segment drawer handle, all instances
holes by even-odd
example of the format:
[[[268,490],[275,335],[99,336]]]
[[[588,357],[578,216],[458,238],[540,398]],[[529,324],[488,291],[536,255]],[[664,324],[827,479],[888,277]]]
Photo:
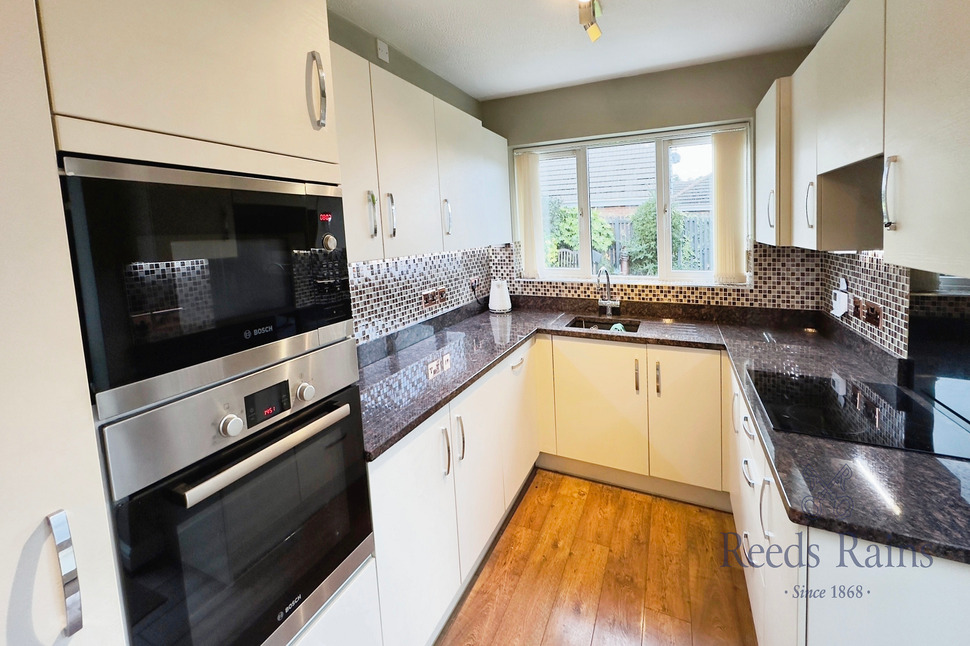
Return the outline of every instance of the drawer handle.
[[[742,419],[742,426],[746,434],[749,438],[754,439],[755,435],[754,431],[751,429],[749,424],[750,420],[748,416],[744,415]]]
[[[443,205],[446,211],[447,217],[447,222],[446,235],[452,235],[453,223],[453,217],[452,208],[449,199],[443,199]]]
[[[661,365],[659,361],[656,364],[656,393],[659,398],[662,394],[661,389]]]
[[[742,474],[750,487],[753,488],[755,487],[755,483],[754,479],[750,475],[749,471],[749,467],[750,461],[745,457],[742,461],[741,468]]]
[[[640,391],[640,379],[639,360],[635,358],[635,390],[638,395]]]
[[[772,214],[771,205],[772,201],[775,192],[773,188],[772,190],[770,190],[768,195],[766,208],[768,224],[771,229],[775,227],[774,221],[772,219]]]
[[[373,191],[367,190],[367,197],[369,213],[371,219],[372,229],[371,237],[375,239],[378,235],[377,201],[377,196]]]
[[[766,539],[770,541],[773,534],[766,530],[764,522],[764,495],[767,488],[772,482],[771,478],[766,476],[763,480],[759,500],[759,518],[763,534]]]
[[[885,162],[882,179],[881,190],[881,201],[883,217],[883,223],[886,230],[894,231],[897,227],[896,223],[891,220],[889,212],[888,198],[889,180],[890,171],[892,164],[898,161],[898,156],[893,155],[885,157]]]
[[[76,558],[71,531],[66,512],[61,509],[45,517],[54,537],[64,594],[67,624],[63,633],[67,636],[75,635],[83,626],[81,593],[77,570]]]
[[[737,421],[737,407],[739,399],[739,393],[735,392],[732,401],[732,426],[736,434],[740,433],[739,432]]]
[[[464,425],[462,416],[455,416],[460,430],[461,436],[461,450],[459,460],[463,461],[465,457],[466,447],[466,439]]]
[[[390,237],[395,238],[397,235],[397,222],[395,202],[394,197],[392,193],[387,193],[388,203],[389,207],[389,211],[391,219],[392,228]]]
[[[452,455],[450,439],[449,433],[447,428],[443,427],[441,428],[445,440],[446,446],[446,467],[444,473],[445,477],[451,474],[451,467]]]
[[[316,125],[321,128],[326,127],[327,113],[327,103],[326,80],[326,76],[321,55],[316,51],[312,51],[311,55],[318,75],[320,104],[319,116],[316,121]]]
[[[510,369],[514,370],[518,369],[520,367],[524,364],[525,358],[524,357],[510,367],[512,368]]]

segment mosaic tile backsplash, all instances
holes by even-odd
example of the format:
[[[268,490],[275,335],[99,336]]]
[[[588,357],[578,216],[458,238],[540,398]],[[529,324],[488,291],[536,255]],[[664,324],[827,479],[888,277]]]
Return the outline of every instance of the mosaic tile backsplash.
[[[911,309],[910,313],[912,317],[942,318],[970,320],[970,296],[964,295],[924,294],[912,294],[910,302]]]

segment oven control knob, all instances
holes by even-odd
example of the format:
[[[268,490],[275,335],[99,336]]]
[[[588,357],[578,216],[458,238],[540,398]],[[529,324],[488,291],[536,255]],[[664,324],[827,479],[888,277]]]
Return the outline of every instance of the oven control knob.
[[[244,426],[243,421],[241,418],[233,414],[228,414],[219,422],[219,430],[220,434],[226,437],[234,437],[239,435],[242,431]]]
[[[297,398],[304,402],[310,402],[315,396],[315,388],[310,384],[305,382],[300,384],[297,390]]]
[[[323,248],[327,251],[334,251],[337,247],[337,240],[334,236],[330,234],[326,234],[323,238],[322,243]]]

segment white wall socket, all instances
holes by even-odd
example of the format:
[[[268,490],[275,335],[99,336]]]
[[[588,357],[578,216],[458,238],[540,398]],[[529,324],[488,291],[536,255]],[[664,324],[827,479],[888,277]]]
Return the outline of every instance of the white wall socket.
[[[441,365],[439,360],[432,360],[428,365],[428,379],[430,380],[434,378],[440,374],[441,370]]]
[[[383,41],[378,39],[377,42],[377,52],[378,58],[386,63],[389,63],[389,49],[387,43]]]

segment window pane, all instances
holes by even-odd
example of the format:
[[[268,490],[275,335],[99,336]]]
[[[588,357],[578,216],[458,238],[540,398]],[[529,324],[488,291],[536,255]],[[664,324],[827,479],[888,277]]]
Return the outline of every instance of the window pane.
[[[713,149],[710,135],[672,143],[669,147],[670,197],[671,207],[671,245],[672,271],[711,271],[713,266],[713,224],[712,220],[713,202]]]
[[[655,142],[600,147],[588,149],[588,165],[591,217],[592,269],[594,274],[603,266],[616,275],[647,276],[658,276],[658,250],[656,196],[657,192]]]
[[[542,157],[539,162],[540,187],[542,207],[542,231],[544,243],[544,252],[542,262],[546,268],[569,269],[579,269],[579,229],[577,171],[575,155],[568,156]]]

